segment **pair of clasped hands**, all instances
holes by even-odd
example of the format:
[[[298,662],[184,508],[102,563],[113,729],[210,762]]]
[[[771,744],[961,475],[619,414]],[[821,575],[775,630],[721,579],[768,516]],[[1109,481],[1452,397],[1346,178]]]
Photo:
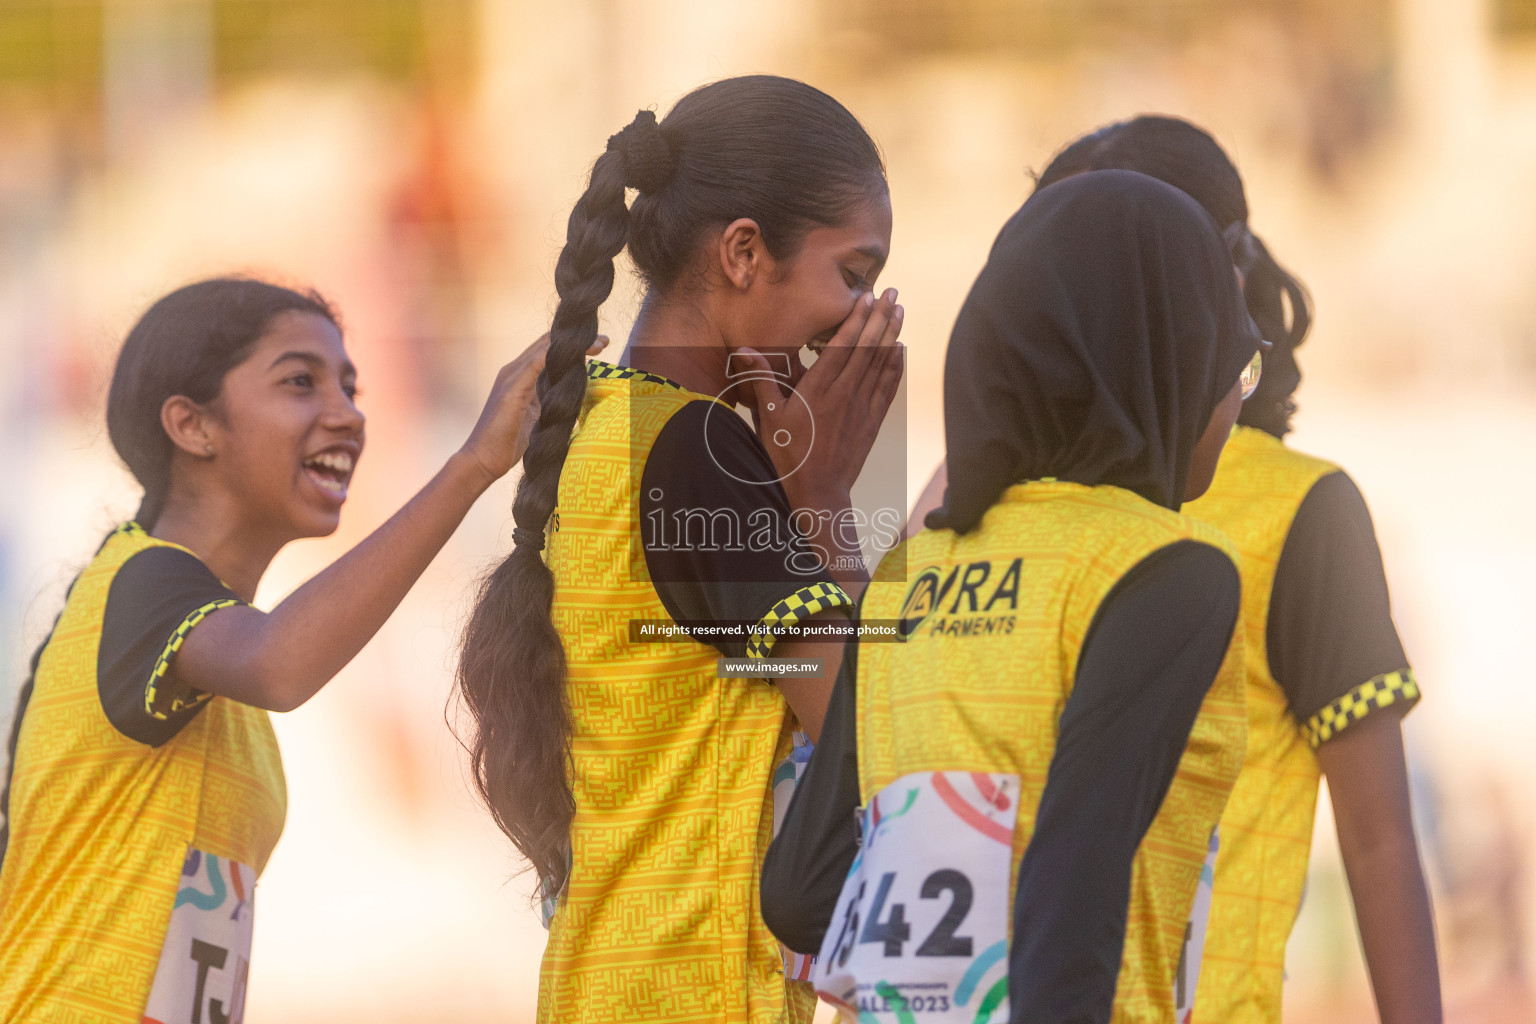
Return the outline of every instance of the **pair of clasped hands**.
[[[763,354],[747,346],[736,350],[733,358],[752,364],[750,383],[757,397],[752,412],[756,429],[794,508],[837,510],[848,506],[848,496],[866,461],[900,385],[904,369],[904,347],[898,342],[905,317],[895,289],[890,287],[878,298],[865,292],[831,339],[820,348],[815,362],[790,384],[803,401],[785,401],[790,389],[772,369]]]
[[[754,424],[794,508],[839,510],[848,507],[849,494],[871,450],[900,385],[904,367],[904,347],[898,342],[905,316],[894,289],[887,289],[879,298],[866,292],[797,380],[785,381],[762,353],[749,347],[736,348],[734,358],[751,366],[749,382],[755,393]],[[547,333],[500,371],[485,407],[463,450],[483,465],[494,478],[507,472],[521,457],[540,410],[535,381],[544,366],[550,339]],[[609,339],[600,335],[587,354],[596,355],[606,348]],[[791,384],[803,402],[787,400]],[[507,446],[508,434],[515,435],[515,443]]]

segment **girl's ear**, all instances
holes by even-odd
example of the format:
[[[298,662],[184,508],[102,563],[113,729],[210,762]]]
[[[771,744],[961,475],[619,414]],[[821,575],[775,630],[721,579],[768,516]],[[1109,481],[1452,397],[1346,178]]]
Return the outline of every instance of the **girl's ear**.
[[[197,458],[208,458],[214,454],[209,422],[210,418],[208,410],[184,396],[177,395],[167,398],[162,405],[160,417],[162,426],[172,443],[183,452]]]
[[[731,284],[739,290],[747,290],[758,275],[764,273],[771,258],[767,252],[758,223],[750,218],[739,218],[726,226],[718,242],[718,257],[720,269]]]

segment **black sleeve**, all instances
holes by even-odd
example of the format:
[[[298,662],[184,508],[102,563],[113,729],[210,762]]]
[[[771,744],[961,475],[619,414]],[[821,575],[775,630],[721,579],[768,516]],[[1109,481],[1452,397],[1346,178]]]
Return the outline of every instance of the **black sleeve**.
[[[826,569],[826,561],[794,527],[792,511],[773,464],[753,431],[735,412],[715,402],[699,400],[676,412],[661,430],[646,459],[641,481],[640,528],[648,573],[668,613],[678,622],[754,623],[779,620],[794,622],[848,601]],[[746,639],[713,641],[723,656],[739,658],[749,653]]]
[[[1274,580],[1266,634],[1269,668],[1287,695],[1292,711],[1315,747],[1343,728],[1380,708],[1401,715],[1418,700],[1419,693],[1392,619],[1385,573],[1371,518],[1362,495],[1348,475],[1338,471],[1318,480],[1300,505],[1282,550]]]
[[[1110,1019],[1124,942],[1134,854],[1171,784],[1198,712],[1230,644],[1239,609],[1240,585],[1236,568],[1226,554],[1208,545],[1186,540],[1155,552],[1123,578],[1100,607],[1081,652],[1074,687],[1065,707],[1032,838],[1020,866],[1009,968],[1009,997],[1013,1020],[1048,1022],[1106,1022]]]
[[[210,696],[198,690],[178,688],[169,671],[176,652],[191,629],[211,611],[241,602],[198,558],[180,549],[154,546],[130,557],[113,578],[105,608],[97,664],[98,693],[107,718],[125,737],[157,747],[172,739],[201,709]]]
[[[819,950],[858,846],[857,812],[860,805],[856,721],[857,643],[846,643],[843,663],[831,696],[819,742],[792,797],[781,830],[767,851],[761,882],[761,907],[765,922],[780,941],[796,952],[814,954]]]

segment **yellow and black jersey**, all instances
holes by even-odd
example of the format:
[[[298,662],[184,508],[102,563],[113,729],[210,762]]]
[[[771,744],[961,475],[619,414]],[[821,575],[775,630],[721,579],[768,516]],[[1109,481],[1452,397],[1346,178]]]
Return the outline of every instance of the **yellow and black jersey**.
[[[250,896],[244,885],[265,865],[282,829],[287,798],[278,750],[266,711],[177,686],[171,668],[184,639],[206,616],[239,601],[195,556],[129,523],[113,533],[70,590],[66,606],[41,655],[19,733],[8,811],[9,842],[0,871],[0,1019],[141,1023],[155,988],[164,995],[201,966],[170,940],[173,910],[193,899],[217,910],[210,891],[184,896],[189,881],[218,877],[219,903],[238,914],[248,936]],[[244,966],[228,956],[229,983],[220,990],[222,1012],[233,1011],[244,990]],[[206,959],[220,951],[205,943]]]
[[[905,643],[866,643],[846,656],[820,740],[765,867],[762,895],[768,919],[792,949],[818,950],[859,843],[853,810],[897,777],[920,771],[1009,772],[1020,777],[1017,825],[1013,835],[1013,892],[976,893],[976,900],[1013,900],[1007,983],[1013,1020],[1171,1020],[1173,984],[1202,862],[1241,759],[1244,727],[1238,573],[1219,533],[1118,488],[1043,481],[1012,486],[971,534],[926,530],[908,543],[909,581],[872,582],[861,604],[861,619],[900,619]]]
[[[1227,444],[1210,491],[1182,511],[1219,527],[1232,541],[1239,555],[1247,652],[1248,749],[1244,766],[1222,821],[1211,912],[1193,1017],[1194,1021],[1279,1022],[1286,944],[1300,905],[1308,865],[1320,771],[1314,750],[1368,715],[1406,713],[1421,696],[1392,621],[1386,579],[1369,512],[1355,484],[1333,464],[1292,451],[1263,431],[1239,426]]]
[[[794,526],[794,513],[758,438],[734,409],[714,400],[692,400],[681,406],[661,428],[644,460],[640,478],[638,527],[646,574],[672,619],[678,623],[741,624],[740,632],[705,639],[724,656],[736,658],[765,655],[773,647],[762,627],[802,619],[838,604],[836,585],[826,571],[825,553],[813,549]]]
[[[779,690],[760,679],[718,676],[719,657],[768,654],[775,640],[769,627],[849,604],[841,589],[809,559],[767,453],[732,407],[652,374],[596,361],[589,365],[587,393],[559,483],[558,506],[548,535],[547,561],[556,579],[553,619],[565,647],[572,723],[572,782],[576,811],[570,832],[571,873],[553,913],[540,983],[539,1020],[752,1024],[811,1019],[815,999],[807,986],[785,981],[777,943],[761,920],[756,881],[772,828],[771,772],[790,753],[792,718]],[[641,633],[637,624],[682,620],[748,627],[707,644],[688,638],[657,640]]]

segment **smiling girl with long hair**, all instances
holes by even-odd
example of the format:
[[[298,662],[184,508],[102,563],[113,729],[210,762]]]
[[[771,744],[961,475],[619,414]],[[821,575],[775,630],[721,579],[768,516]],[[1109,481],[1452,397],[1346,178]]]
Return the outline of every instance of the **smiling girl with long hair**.
[[[254,887],[283,827],[287,788],[268,712],[296,709],[338,672],[383,624],[483,491],[514,464],[545,346],[542,340],[501,371],[474,432],[429,483],[382,527],[267,613],[250,606],[271,558],[291,540],[333,533],[364,445],[364,416],[355,403],[357,377],[333,309],[317,296],[247,279],[214,279],[183,287],[154,303],[131,330],[117,359],[105,416],[112,445],[145,491],[136,516],[112,531],[74,584],[54,628],[33,656],[10,736],[0,851],[0,1019],[177,1024],[241,1019],[250,961]]]

